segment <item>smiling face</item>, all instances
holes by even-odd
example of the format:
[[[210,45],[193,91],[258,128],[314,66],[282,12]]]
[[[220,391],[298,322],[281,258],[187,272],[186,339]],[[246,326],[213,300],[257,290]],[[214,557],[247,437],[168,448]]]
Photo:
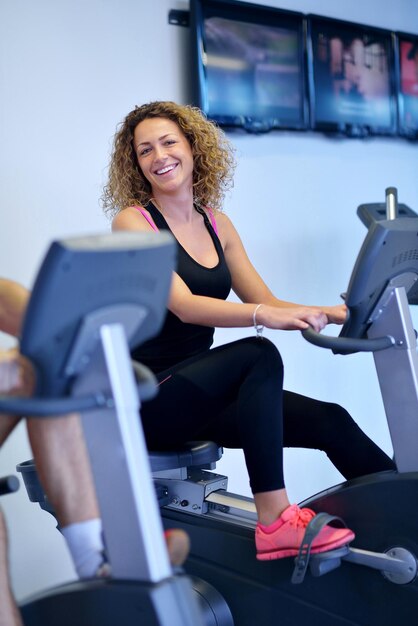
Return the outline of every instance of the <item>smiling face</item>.
[[[193,156],[190,144],[177,124],[173,121],[166,118],[147,118],[137,125],[134,132],[134,144],[138,162],[143,174],[150,184],[154,197],[163,194],[173,194],[185,191],[192,193],[193,177]]]

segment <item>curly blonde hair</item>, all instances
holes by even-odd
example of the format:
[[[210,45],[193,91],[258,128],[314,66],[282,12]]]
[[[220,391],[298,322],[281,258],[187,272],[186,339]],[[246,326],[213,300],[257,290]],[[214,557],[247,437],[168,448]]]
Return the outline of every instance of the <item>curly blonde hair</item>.
[[[115,135],[109,168],[108,182],[104,188],[102,203],[105,212],[111,217],[126,207],[138,204],[144,206],[149,202],[152,196],[151,186],[139,167],[133,141],[135,129],[139,123],[148,118],[166,118],[176,123],[190,144],[194,160],[193,189],[194,202],[200,206],[209,206],[220,211],[225,192],[232,187],[235,164],[233,147],[225,135],[214,123],[210,122],[198,108],[187,105],[181,105],[168,101],[157,101],[137,107],[126,116]]]

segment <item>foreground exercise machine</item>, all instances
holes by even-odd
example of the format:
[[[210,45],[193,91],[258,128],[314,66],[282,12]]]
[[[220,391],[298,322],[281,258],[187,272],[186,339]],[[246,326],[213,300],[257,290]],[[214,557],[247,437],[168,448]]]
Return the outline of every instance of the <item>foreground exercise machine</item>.
[[[298,558],[258,563],[255,557],[254,532],[256,521],[255,508],[252,499],[227,492],[227,477],[212,472],[222,451],[212,442],[192,443],[179,451],[150,453],[151,466],[161,499],[164,526],[185,528],[191,538],[192,550],[185,569],[192,576],[207,581],[219,591],[228,604],[235,626],[293,626],[305,623],[327,626],[409,624],[418,602],[417,560],[418,550],[418,365],[416,350],[416,338],[409,311],[408,296],[414,303],[418,276],[418,218],[406,207],[400,206],[401,217],[396,217],[396,199],[393,191],[388,193],[386,205],[363,205],[358,211],[369,230],[356,262],[346,296],[350,316],[339,337],[325,337],[312,331],[304,333],[306,339],[342,354],[361,351],[373,351],[395,454],[397,472],[385,472],[349,481],[316,495],[301,505],[341,517],[356,534],[355,546],[313,556],[303,552]],[[215,616],[214,623],[224,626],[230,618]]]
[[[55,416],[77,411],[81,412],[102,518],[108,556],[113,578],[70,583],[40,594],[21,606],[24,623],[30,626],[113,626],[117,624],[145,626],[205,626],[218,623],[206,619],[190,580],[186,575],[175,575],[169,562],[143,434],[138,417],[140,405],[139,396],[146,399],[156,392],[155,379],[145,368],[137,368],[135,378],[128,347],[138,344],[158,332],[164,318],[168,293],[175,261],[175,245],[169,234],[122,233],[65,240],[52,244],[37,276],[28,307],[20,346],[23,354],[31,360],[36,369],[37,387],[33,398],[0,398],[0,413],[40,416]]]

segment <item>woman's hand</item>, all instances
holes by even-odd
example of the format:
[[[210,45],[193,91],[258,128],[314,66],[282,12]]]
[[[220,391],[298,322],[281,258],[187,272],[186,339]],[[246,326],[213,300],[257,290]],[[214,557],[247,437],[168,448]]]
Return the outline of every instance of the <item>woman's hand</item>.
[[[326,315],[328,319],[328,323],[343,325],[347,319],[348,315],[348,310],[345,304],[341,304],[336,306],[326,307],[321,308]]]
[[[323,309],[316,307],[305,306],[285,307],[263,305],[257,310],[257,323],[271,329],[294,330],[304,330],[310,327],[319,332],[328,324],[329,320],[328,316]]]

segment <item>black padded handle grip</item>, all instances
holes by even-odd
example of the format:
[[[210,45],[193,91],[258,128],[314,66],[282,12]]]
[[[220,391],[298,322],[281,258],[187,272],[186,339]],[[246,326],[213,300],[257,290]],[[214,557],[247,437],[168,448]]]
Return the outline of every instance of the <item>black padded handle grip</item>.
[[[395,339],[389,335],[377,338],[369,339],[364,339],[344,337],[329,336],[318,333],[309,327],[308,329],[302,331],[303,337],[310,343],[319,347],[336,350],[340,353],[365,352],[374,352],[386,349],[394,345]]]
[[[20,485],[19,479],[14,475],[10,475],[5,477],[0,478],[0,496],[15,492],[19,489]]]

